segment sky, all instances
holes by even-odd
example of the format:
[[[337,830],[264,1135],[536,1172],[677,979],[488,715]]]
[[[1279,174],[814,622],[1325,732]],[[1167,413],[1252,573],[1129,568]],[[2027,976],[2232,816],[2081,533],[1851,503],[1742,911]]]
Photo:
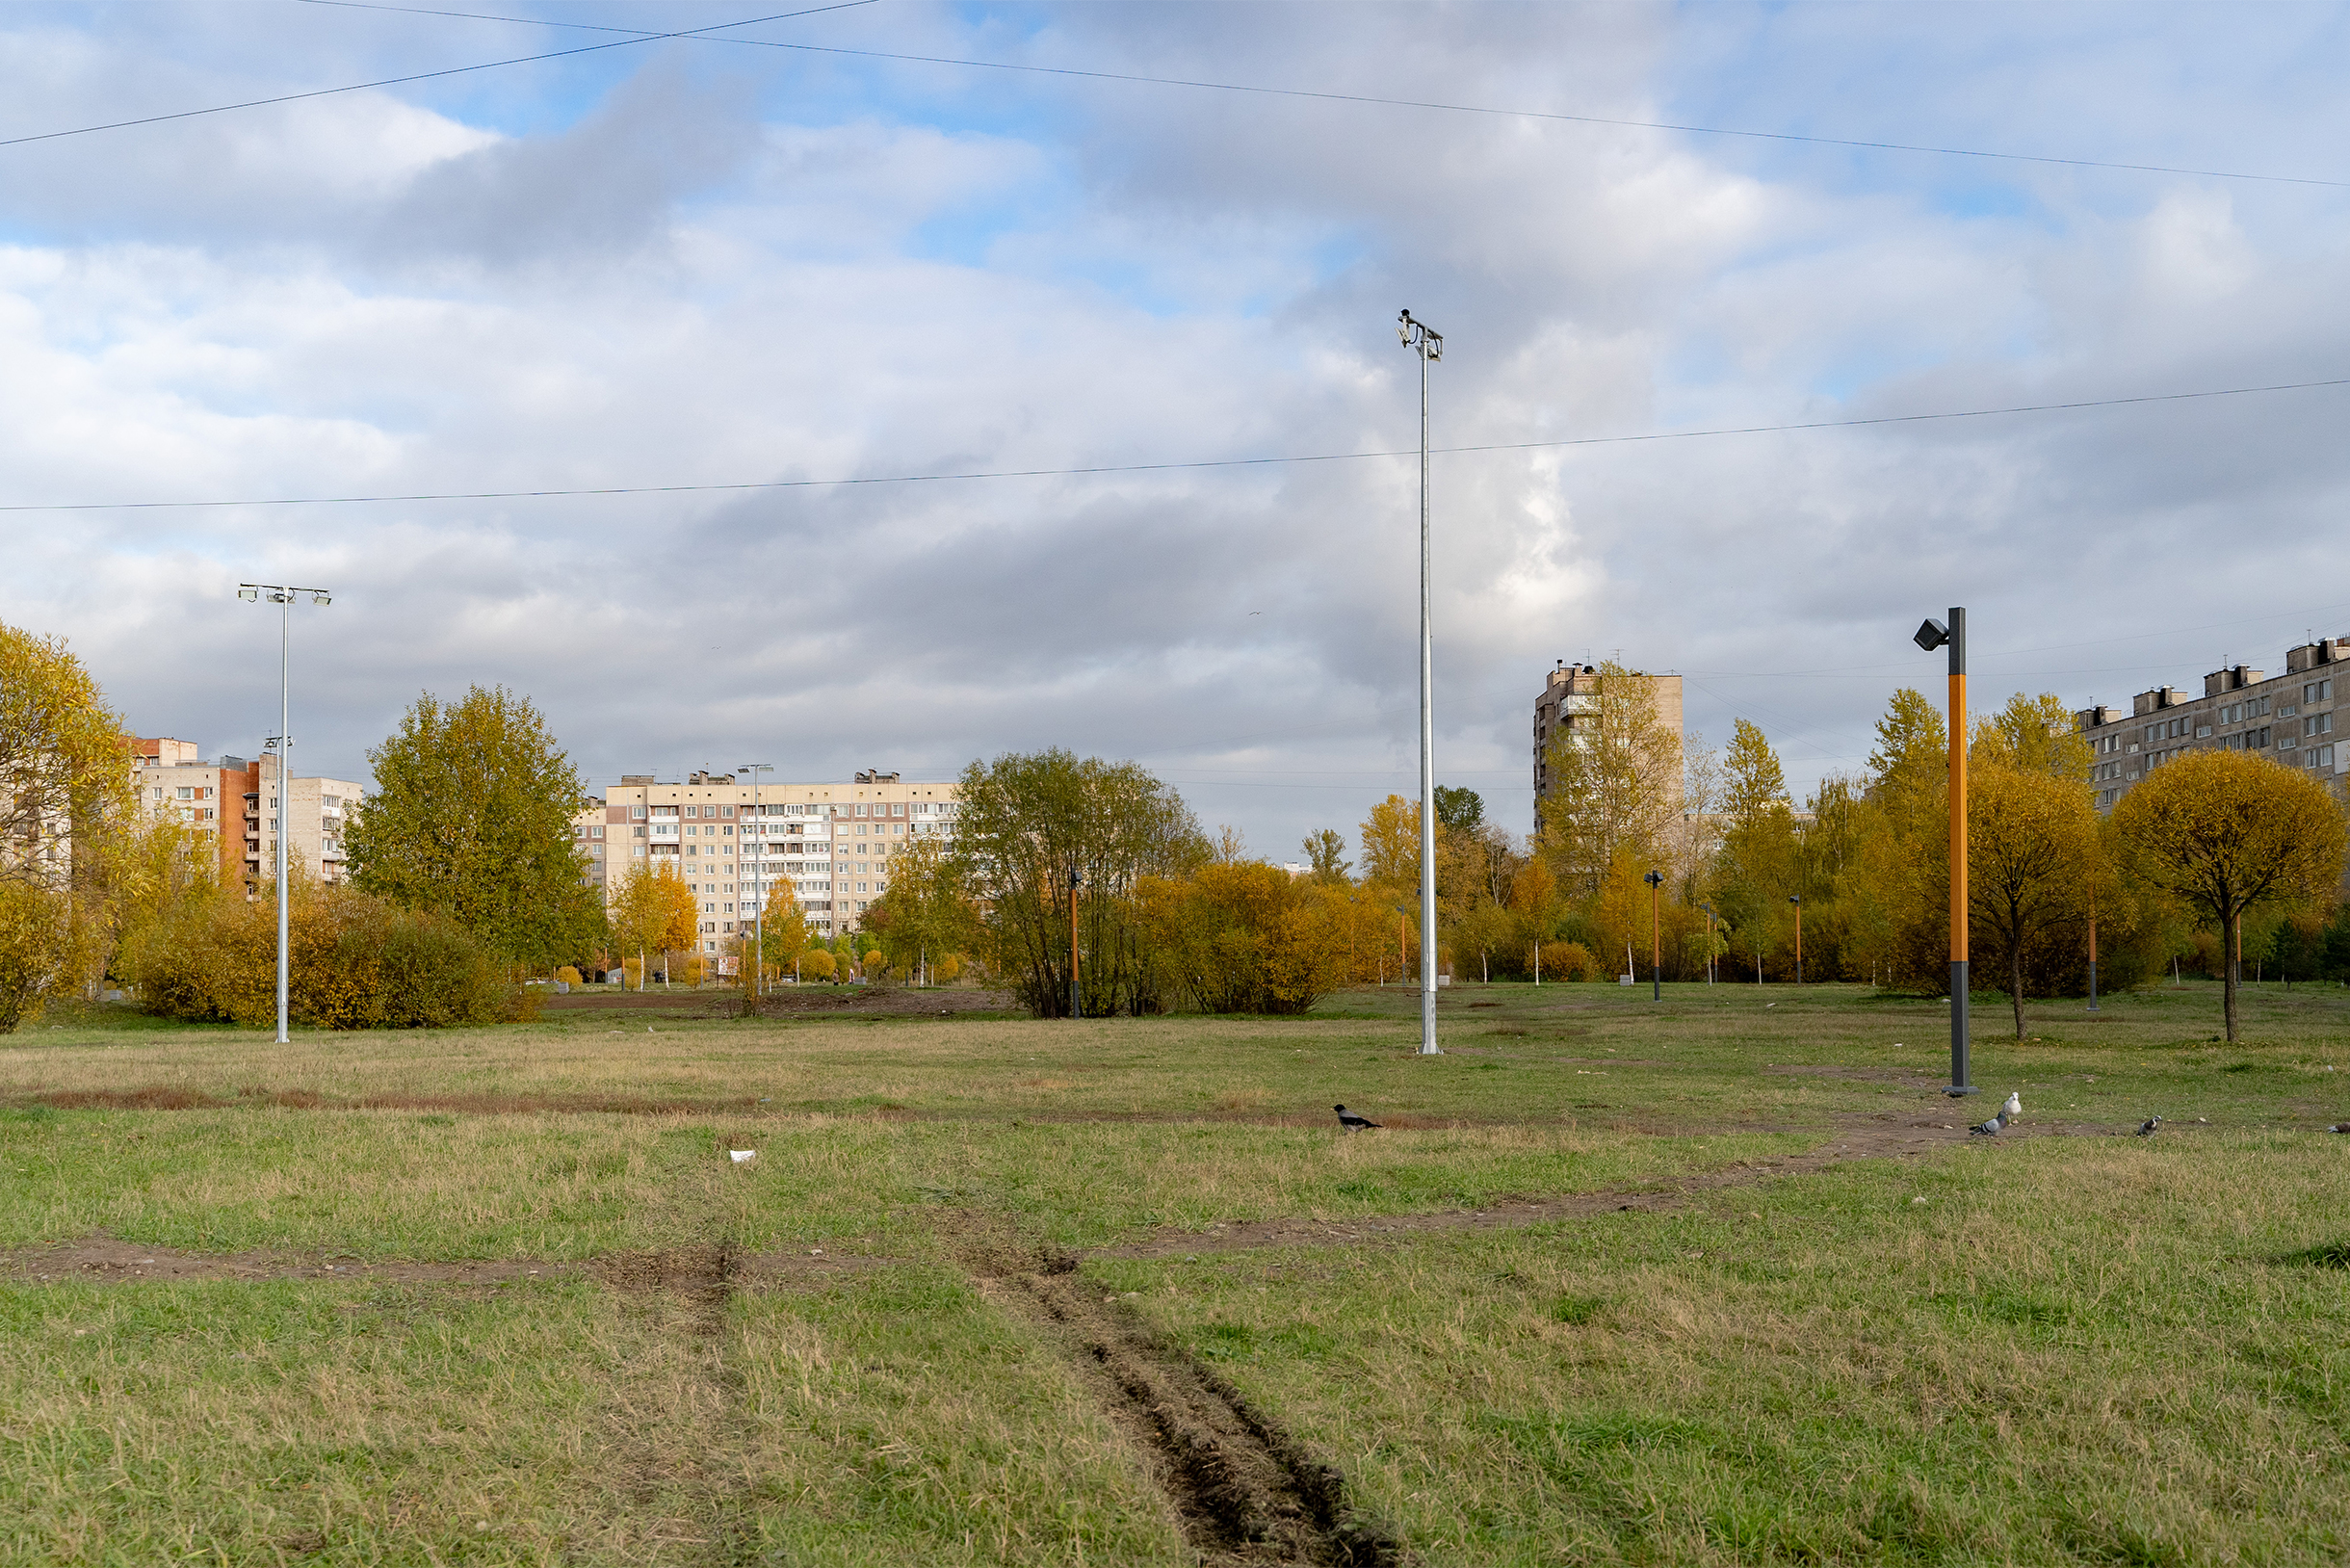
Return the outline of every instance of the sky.
[[[1418,364],[1393,329],[1403,306],[1446,335],[1429,379],[1437,771],[1516,832],[1531,826],[1531,703],[1561,658],[1683,673],[1688,727],[1718,746],[1740,717],[1765,730],[1797,792],[1865,768],[1873,721],[1903,684],[1939,693],[1943,664],[1909,641],[1921,617],[1968,606],[1976,701],[2049,691],[2083,708],[2350,631],[2350,583],[2340,572],[2350,386],[2238,391],[2349,378],[2350,13],[2331,5],[851,5],[788,17],[755,7],[448,0],[423,10],[252,0],[239,5],[11,5],[0,19],[0,620],[69,640],[133,731],[249,756],[276,727],[278,614],[235,597],[246,579],[330,588],[292,614],[295,771],[353,778],[416,697],[501,684],[532,698],[591,784],[768,761],[784,780],[951,776],[974,760],[1050,746],[1142,763],[1269,858],[1417,785]],[[2102,406],[1834,427],[2063,403]]]

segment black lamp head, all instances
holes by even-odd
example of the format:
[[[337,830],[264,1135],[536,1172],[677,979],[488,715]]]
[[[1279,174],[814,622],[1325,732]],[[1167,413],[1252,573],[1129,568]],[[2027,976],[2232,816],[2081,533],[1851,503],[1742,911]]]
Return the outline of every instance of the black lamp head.
[[[1931,652],[1947,644],[1950,639],[1949,629],[1943,621],[1928,616],[1914,635],[1914,640],[1923,651]]]

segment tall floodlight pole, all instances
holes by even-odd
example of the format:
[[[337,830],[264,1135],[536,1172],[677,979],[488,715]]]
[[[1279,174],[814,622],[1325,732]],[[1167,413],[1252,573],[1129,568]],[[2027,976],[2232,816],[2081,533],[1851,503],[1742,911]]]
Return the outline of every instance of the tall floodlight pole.
[[[1421,804],[1422,1055],[1440,1054],[1436,1032],[1437,957],[1434,791],[1432,745],[1432,607],[1429,489],[1428,366],[1443,355],[1443,335],[1415,321],[1406,308],[1399,313],[1399,340],[1419,356],[1421,405],[1420,562],[1420,798]]]
[[[763,915],[768,887],[765,824],[760,806],[760,774],[773,770],[773,764],[741,765],[737,772],[748,771],[752,774],[754,794],[754,818],[760,822],[760,851],[754,882],[754,921],[753,999],[764,998],[764,979]]]
[[[239,585],[239,599],[255,603],[264,593],[281,609],[281,719],[274,745],[276,762],[275,815],[271,818],[275,845],[274,871],[276,885],[276,1043],[288,1043],[289,960],[289,907],[287,824],[290,796],[290,609],[298,594],[310,593],[315,606],[330,605],[330,593],[323,588],[248,583]]]
[[[1968,1015],[1969,1009],[1969,892],[1967,854],[1967,719],[1964,607],[1952,607],[1947,624],[1928,617],[1913,638],[1924,651],[1948,646],[1949,920],[1951,1008],[1950,1021],[1951,1081],[1944,1092],[1954,1097],[1975,1093],[1970,1078]]]

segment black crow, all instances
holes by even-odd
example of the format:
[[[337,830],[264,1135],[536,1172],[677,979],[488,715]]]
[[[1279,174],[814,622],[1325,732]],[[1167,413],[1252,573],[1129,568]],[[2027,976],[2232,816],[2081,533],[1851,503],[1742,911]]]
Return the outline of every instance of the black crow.
[[[1343,1131],[1352,1131],[1377,1128],[1381,1125],[1360,1115],[1348,1112],[1345,1105],[1338,1105],[1334,1107]]]

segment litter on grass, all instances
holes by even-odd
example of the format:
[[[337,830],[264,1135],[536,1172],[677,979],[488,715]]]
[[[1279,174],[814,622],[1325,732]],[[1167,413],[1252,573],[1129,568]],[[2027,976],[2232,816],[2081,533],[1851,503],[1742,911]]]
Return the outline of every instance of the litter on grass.
[[[748,1163],[755,1160],[757,1156],[757,1150],[729,1150],[730,1158],[732,1162],[739,1164]]]

